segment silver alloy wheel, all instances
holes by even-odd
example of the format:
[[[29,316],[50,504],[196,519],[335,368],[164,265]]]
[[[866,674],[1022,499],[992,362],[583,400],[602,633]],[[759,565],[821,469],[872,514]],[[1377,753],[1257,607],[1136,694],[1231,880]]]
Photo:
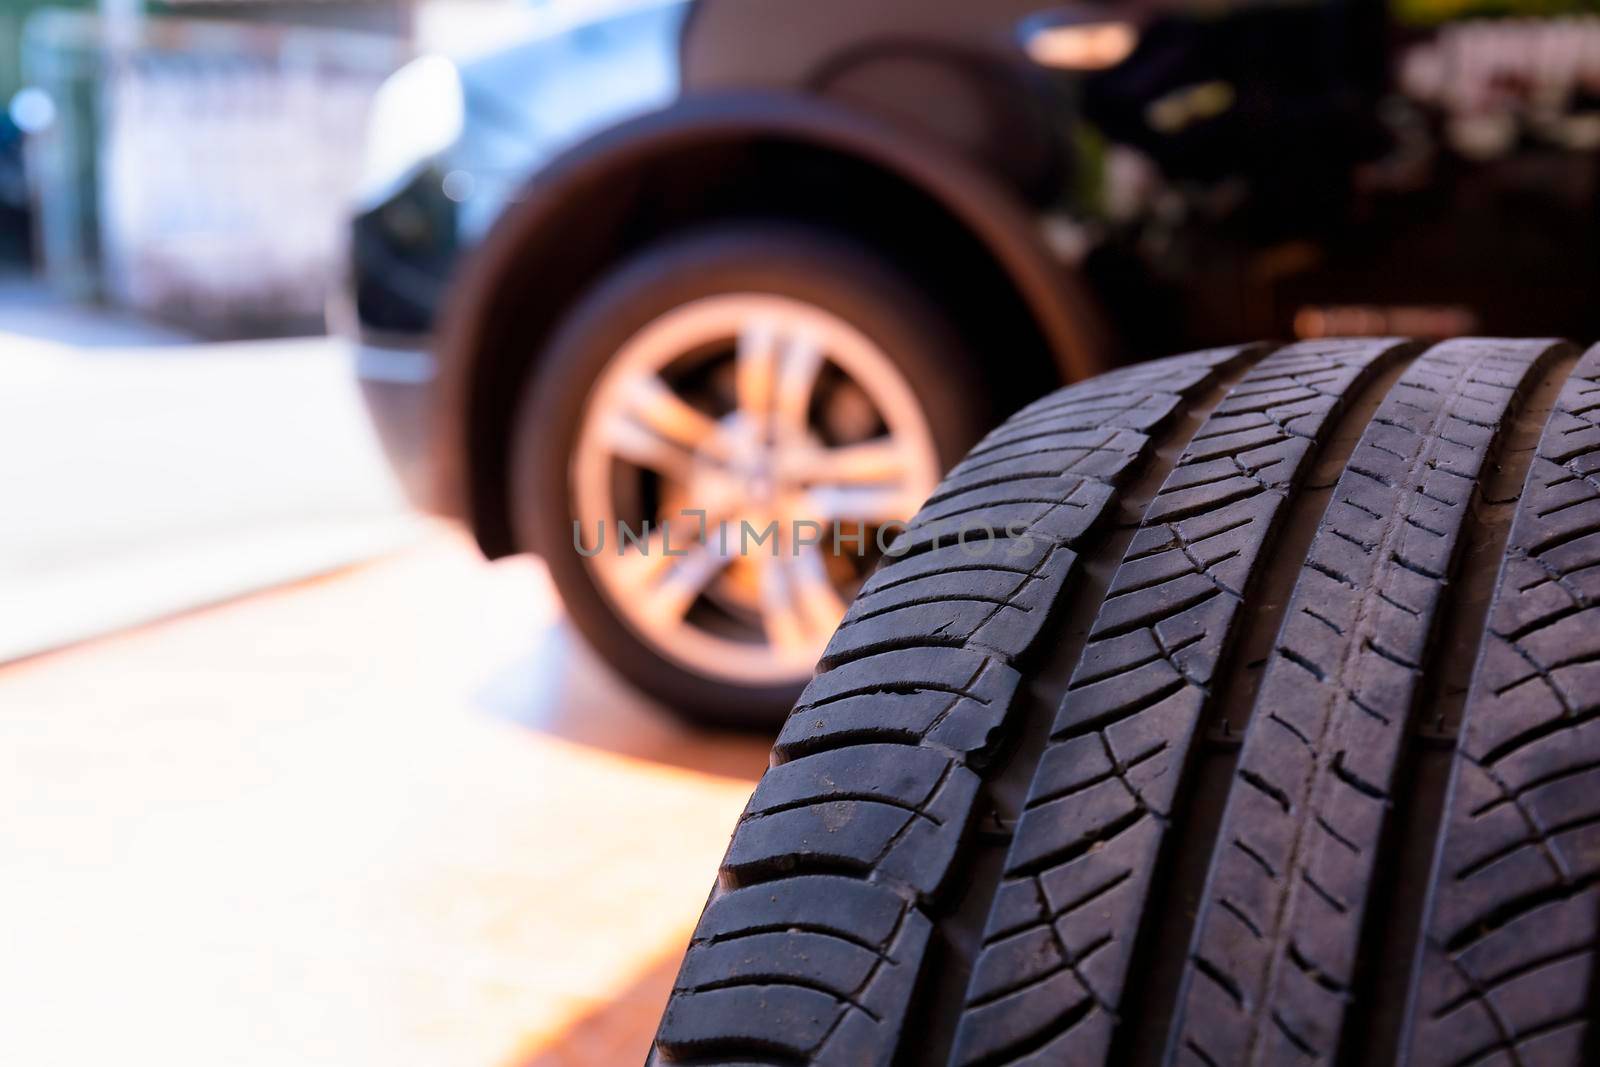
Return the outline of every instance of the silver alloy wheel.
[[[837,551],[858,553],[851,533],[873,542],[872,528],[908,520],[937,484],[941,468],[927,416],[901,371],[873,341],[841,318],[813,304],[770,294],[732,293],[703,298],[666,313],[640,329],[613,356],[588,397],[568,472],[583,545],[591,552],[602,528],[604,545],[585,561],[619,618],[662,655],[706,677],[749,685],[790,684],[807,676],[842,616],[857,579],[841,572]],[[872,437],[843,441],[826,424],[818,390],[825,378],[847,409],[854,398],[855,424],[875,427]],[[699,382],[719,372],[731,380],[732,401],[724,412],[683,392],[686,373]],[[639,535],[647,518],[652,523],[649,539],[620,539],[620,523]],[[752,543],[775,523],[776,539]]]

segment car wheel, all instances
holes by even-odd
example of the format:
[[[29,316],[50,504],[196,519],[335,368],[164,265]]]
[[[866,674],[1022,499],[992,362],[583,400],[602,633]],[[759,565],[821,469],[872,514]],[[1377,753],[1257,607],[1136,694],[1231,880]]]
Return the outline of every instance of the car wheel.
[[[665,1011],[650,1064],[1413,1064],[1595,1064],[1600,936],[1600,353],[1546,340],[1455,339],[1430,347],[1389,338],[1227,348],[1123,369],[1062,390],[1015,415],[954,469],[854,604],[778,738],[768,770],[741,816]],[[1009,530],[985,546],[959,543],[957,516]]]
[[[542,554],[574,622],[605,659],[642,688],[694,720],[774,729],[808,678],[830,634],[898,523],[907,520],[980,431],[989,414],[984,388],[949,321],[903,276],[871,252],[839,237],[776,225],[747,225],[699,231],[649,248],[616,268],[567,316],[521,399],[512,456],[514,519],[520,543]]]

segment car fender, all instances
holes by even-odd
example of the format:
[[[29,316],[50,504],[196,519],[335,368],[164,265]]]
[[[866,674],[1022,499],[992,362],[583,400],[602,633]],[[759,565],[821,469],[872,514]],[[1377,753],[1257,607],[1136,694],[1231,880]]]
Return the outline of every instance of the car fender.
[[[439,494],[449,510],[467,520],[490,559],[517,551],[507,519],[504,444],[523,381],[561,310],[529,301],[528,249],[544,241],[565,254],[573,245],[552,235],[577,224],[571,209],[586,190],[687,149],[756,138],[781,138],[855,157],[921,189],[976,238],[1013,283],[1064,382],[1091,376],[1107,366],[1110,336],[1082,279],[1052,256],[1022,201],[971,162],[928,138],[820,99],[770,92],[709,94],[621,123],[566,151],[533,177],[466,264],[445,305],[439,336],[437,436],[441,449]],[[519,332],[512,356],[498,334],[512,321]],[[571,272],[557,271],[555,285]]]

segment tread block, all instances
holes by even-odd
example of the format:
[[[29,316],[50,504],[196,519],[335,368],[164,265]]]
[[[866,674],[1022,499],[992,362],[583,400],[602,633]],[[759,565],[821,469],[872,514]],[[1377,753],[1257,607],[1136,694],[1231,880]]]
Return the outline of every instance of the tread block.
[[[959,1067],[989,1061],[1012,1045],[1022,1043],[1032,1044],[1041,1036],[1054,1038],[1063,1027],[1067,1030],[1087,1015],[1094,1003],[1091,995],[1071,970],[1062,968],[1035,983],[997,1000],[969,1007],[963,1018],[965,1024],[958,1033],[950,1062]]]
[[[852,1062],[881,1062],[872,1049],[892,1050],[893,1027],[904,1014],[931,926],[927,918],[888,886],[835,875],[803,875],[717,894],[708,906],[690,946],[657,1037],[657,1054],[669,1058],[766,1061],[772,1054],[834,1062],[836,1054]]]
[[[988,505],[977,503],[962,511],[941,507],[936,515],[915,517],[912,524],[889,543],[884,552],[890,558],[907,556],[950,545],[975,547],[980,541],[1009,537],[1016,539],[1040,540],[1050,544],[1070,545],[1094,529],[1107,516],[1108,506],[1115,494],[1112,486],[1097,480],[1074,477],[1062,480],[1066,491],[1046,497],[1002,499]]]
[[[763,776],[745,809],[747,818],[820,801],[865,799],[878,800],[915,812],[923,808],[955,767],[952,757],[934,750],[887,744],[866,744],[814,754],[773,768]]]
[[[790,980],[743,982],[726,976],[726,984],[696,989],[676,988],[669,1002],[656,1038],[656,1053],[674,1059],[711,1060],[731,1064],[740,1060],[768,1063],[773,1054],[789,1059],[888,1065],[892,1056],[894,1041],[911,997],[918,962],[926,951],[931,923],[919,910],[905,911],[888,944],[848,994]],[[748,944],[746,965],[764,966],[753,957],[759,947]],[[844,974],[830,974],[829,982],[844,980]]]
[[[932,647],[918,647],[884,652],[856,660],[820,674],[803,692],[796,708],[780,732],[774,755],[787,760],[825,746],[891,740],[927,743],[971,756],[982,754],[996,742],[1010,708],[1020,677],[1015,670],[978,651]]]
[[[683,1056],[737,1049],[740,1053],[757,1055],[769,1051],[792,1057],[810,1055],[836,1027],[846,1008],[837,997],[818,990],[791,984],[755,984],[705,990],[670,1000],[657,1036],[658,1045],[672,1054]]]
[[[947,759],[942,770],[925,788],[918,799],[830,799],[826,791],[781,807],[764,808],[760,788],[737,828],[724,863],[725,874],[736,882],[812,867],[824,869],[850,868],[867,877],[889,879],[904,883],[924,898],[935,895],[944,883],[971,811],[979,780],[972,771]],[[779,779],[779,792],[792,791],[793,784],[782,774],[810,762],[802,760],[776,768],[768,776]],[[808,758],[814,760],[854,753],[851,749]],[[848,770],[849,760],[834,760],[837,769]]]
[[[987,650],[1006,662],[1013,662],[1031,649],[1053,611],[1074,568],[1077,556],[1070,550],[1050,543],[1006,540],[969,546],[948,546],[925,554],[940,558],[946,569],[939,573],[915,576],[894,585],[865,588],[851,607],[823,655],[823,664],[832,667],[870,652],[937,642]]]
[[[712,898],[694,934],[694,943],[721,941],[765,930],[794,928],[815,929],[870,947],[885,945],[907,909],[906,901],[887,888],[851,878],[832,875],[802,875],[772,883],[729,891]]]
[[[747,984],[792,984],[824,989],[837,997],[844,996],[864,982],[878,958],[878,953],[831,936],[803,931],[778,931],[753,935],[737,941],[691,945],[678,976],[677,988],[694,991],[722,985]]]

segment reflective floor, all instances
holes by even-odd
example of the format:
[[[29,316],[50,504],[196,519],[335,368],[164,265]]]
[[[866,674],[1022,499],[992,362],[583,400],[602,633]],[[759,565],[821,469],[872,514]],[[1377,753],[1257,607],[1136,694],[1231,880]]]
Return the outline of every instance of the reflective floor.
[[[472,1067],[627,1064],[641,1060],[731,825],[766,757],[766,742],[683,729],[613,678],[567,629],[541,567],[524,559],[486,565],[458,535],[439,529],[402,553],[350,570],[0,668],[0,810],[7,813],[0,843],[0,1062],[29,1064],[294,1065]]]

